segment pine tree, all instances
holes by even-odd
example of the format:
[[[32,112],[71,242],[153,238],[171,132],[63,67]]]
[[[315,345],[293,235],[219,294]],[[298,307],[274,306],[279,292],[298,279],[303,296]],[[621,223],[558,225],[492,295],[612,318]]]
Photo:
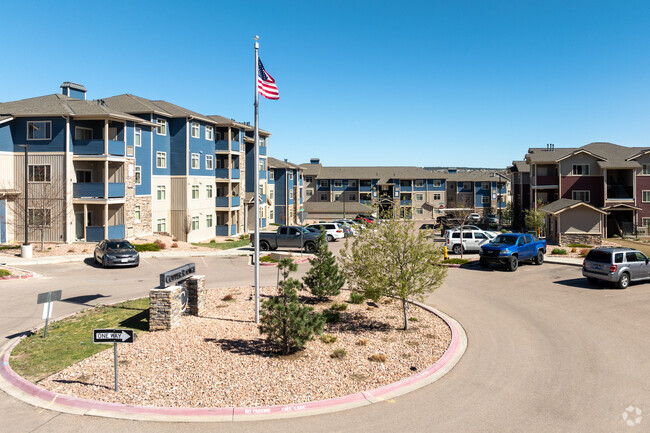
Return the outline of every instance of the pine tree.
[[[337,296],[345,283],[345,277],[336,263],[336,258],[330,250],[326,241],[324,231],[318,237],[316,241],[317,248],[314,257],[309,259],[311,267],[303,278],[303,282],[310,289],[311,293],[321,301],[327,300],[329,296]]]
[[[304,305],[299,302],[297,291],[301,286],[300,280],[288,277],[290,273],[298,268],[290,258],[280,260],[278,267],[284,279],[279,283],[279,294],[263,302],[259,329],[262,334],[266,334],[267,341],[276,346],[285,355],[300,349],[309,341],[314,333],[321,334],[325,321],[321,314],[313,314],[313,308]]]

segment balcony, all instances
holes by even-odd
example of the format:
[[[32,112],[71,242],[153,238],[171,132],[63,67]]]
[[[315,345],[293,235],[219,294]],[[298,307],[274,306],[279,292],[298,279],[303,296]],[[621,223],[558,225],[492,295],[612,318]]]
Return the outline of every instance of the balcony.
[[[408,206],[412,205],[412,200],[408,199],[410,200],[400,200],[400,205],[404,206]]]
[[[215,177],[221,179],[228,179],[229,177],[229,169],[225,168],[219,168],[215,169]]]
[[[235,196],[231,197],[231,205],[232,207],[236,207],[240,206],[240,197],[238,196]]]
[[[240,145],[239,141],[231,141],[231,151],[235,152],[239,152],[240,150]]]
[[[216,225],[215,228],[215,235],[218,236],[228,236],[228,226],[226,225]]]
[[[240,170],[238,169],[234,168],[232,169],[231,170],[231,178],[234,179],[240,179]]]
[[[73,183],[73,198],[120,198],[125,197],[125,183],[108,183],[108,197],[104,196],[104,182],[90,182],[86,183]]]
[[[559,183],[558,176],[536,176],[534,179],[535,181],[534,185],[539,187],[540,186],[555,186],[557,187]]]
[[[215,147],[216,151],[229,151],[228,142],[227,140],[217,140],[215,143]]]
[[[86,242],[98,242],[104,239],[104,226],[86,226]],[[108,227],[107,239],[123,239],[125,236],[125,225],[114,225]]]
[[[216,207],[229,207],[229,198],[227,197],[216,197],[215,202]]]
[[[630,201],[634,200],[633,187],[630,185],[615,185],[607,184],[607,200],[613,200]]]
[[[260,146],[259,149],[259,154],[260,156],[264,156],[267,155],[267,150],[266,146]]]
[[[104,155],[104,140],[73,140],[73,155]],[[124,141],[112,140],[108,140],[108,155],[125,156],[125,145]]]
[[[235,235],[237,233],[237,229],[236,224],[232,224],[230,227],[230,235]]]

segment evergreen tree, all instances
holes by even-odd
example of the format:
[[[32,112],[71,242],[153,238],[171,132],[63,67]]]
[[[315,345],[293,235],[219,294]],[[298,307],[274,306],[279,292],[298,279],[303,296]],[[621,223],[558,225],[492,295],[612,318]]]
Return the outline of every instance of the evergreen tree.
[[[321,334],[325,321],[321,314],[313,314],[313,308],[305,306],[299,302],[297,292],[301,285],[299,280],[292,278],[288,278],[289,274],[297,269],[296,264],[289,258],[281,259],[278,266],[283,278],[279,285],[279,294],[263,302],[260,321],[259,329],[262,334],[266,334],[267,341],[276,346],[285,355],[302,348],[314,333]]]
[[[331,251],[329,251],[328,244],[325,238],[325,233],[321,232],[316,241],[316,251],[314,257],[309,259],[311,267],[303,278],[304,284],[310,289],[311,293],[321,301],[327,300],[329,296],[337,296],[345,283],[345,277],[336,263],[336,259]]]

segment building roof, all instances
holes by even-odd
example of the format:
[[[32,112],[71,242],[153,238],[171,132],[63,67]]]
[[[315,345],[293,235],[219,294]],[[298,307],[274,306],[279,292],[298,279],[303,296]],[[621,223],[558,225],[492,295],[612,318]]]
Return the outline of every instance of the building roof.
[[[140,114],[150,113],[172,118],[188,118],[201,120],[208,123],[216,124],[214,120],[204,115],[163,100],[151,100],[130,94],[123,94],[102,99],[109,106],[113,108],[127,113]]]
[[[594,142],[578,148],[561,148],[557,149],[541,148],[530,148],[526,157],[526,162],[539,164],[542,163],[555,163],[572,155],[582,152],[588,153],[596,158],[607,162],[607,168],[632,168],[638,166],[626,165],[624,162],[637,156],[649,148],[637,147],[627,147],[607,142]]]
[[[477,170],[475,171],[460,172],[454,173],[449,173],[443,176],[449,181],[456,182],[482,182],[501,181],[505,181],[509,180],[506,176],[500,175],[493,171],[485,171]],[[498,179],[501,177],[502,179]]]
[[[91,101],[74,98],[59,94],[52,94],[43,96],[4,103],[0,103],[0,116],[24,117],[47,116],[67,116],[81,118],[105,118],[121,120],[128,120],[143,124],[149,124],[149,122],[103,104],[101,100]]]
[[[299,166],[303,168],[305,175],[314,176],[323,179],[379,179],[379,183],[387,183],[389,179],[443,179],[447,176],[418,167],[400,166],[385,166],[363,167],[356,166],[336,167],[325,167],[320,164],[304,163]]]
[[[562,198],[539,208],[542,211],[554,215],[559,214],[567,210],[582,206],[585,206],[593,210],[603,214],[607,214],[607,212],[597,208],[582,201]]]
[[[67,82],[63,82],[60,86],[62,88],[67,87],[77,90],[85,92],[88,90],[83,85],[66,81]]]
[[[508,168],[510,172],[528,173],[530,172],[530,168],[529,164],[526,163],[526,161],[512,161],[512,166]]]
[[[214,121],[217,126],[232,126],[241,128],[245,130],[253,130],[254,128],[247,123],[237,122],[236,120],[227,118],[219,115],[208,115],[208,117]]]
[[[268,165],[270,168],[293,169],[302,171],[303,169],[302,167],[296,164],[291,163],[286,160],[283,161],[272,157],[267,157]]]
[[[0,124],[4,123],[8,121],[13,120],[13,116],[9,115],[0,115]]]
[[[343,202],[339,201],[331,202],[319,202],[305,201],[303,205],[304,208],[307,213],[343,213]],[[350,201],[352,202],[345,202],[345,212],[350,214],[357,213],[369,213],[373,211],[373,208],[358,202]]]

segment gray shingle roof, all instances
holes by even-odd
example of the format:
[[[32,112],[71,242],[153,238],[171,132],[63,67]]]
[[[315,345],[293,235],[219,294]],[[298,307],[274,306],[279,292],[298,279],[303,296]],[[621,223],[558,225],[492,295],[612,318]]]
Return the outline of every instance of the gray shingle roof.
[[[287,162],[271,157],[267,157],[268,165],[271,168],[292,169],[296,169],[302,171],[303,169],[301,166],[291,163],[287,161]]]
[[[307,213],[343,213],[343,202],[338,201],[334,202],[316,202],[306,201],[304,204],[304,208]],[[372,207],[356,202],[349,202],[345,201],[345,212],[350,214],[357,213],[369,213],[373,211]]]
[[[115,109],[128,113],[138,114],[151,113],[172,118],[192,118],[201,120],[207,123],[216,124],[214,120],[204,115],[163,100],[151,100],[130,94],[123,94],[103,99],[107,105]]]
[[[511,172],[527,173],[530,172],[530,166],[524,161],[512,161],[512,166],[509,168]]]
[[[218,115],[208,115],[208,117],[214,121],[217,126],[232,126],[241,128],[247,130],[252,130],[255,128],[248,124],[235,121],[234,119],[229,119],[225,117]]]
[[[569,209],[574,208],[580,206],[585,206],[592,209],[597,212],[606,214],[607,212],[597,208],[582,201],[562,198],[546,205],[538,209],[544,212],[551,214],[558,214],[563,212]]]
[[[63,82],[60,86],[61,88],[68,87],[77,90],[85,92],[88,90],[83,85],[66,81],[67,82]]]
[[[303,163],[299,165],[304,169],[304,175],[315,176],[321,179],[379,179],[379,183],[384,183],[391,179],[443,179],[447,176],[418,167],[400,166],[388,166],[362,167],[358,166],[340,167],[325,167],[320,164]]]
[[[622,163],[649,148],[637,147],[626,147],[607,142],[594,142],[578,148],[563,148],[555,149],[550,151],[545,148],[531,148],[526,156],[526,161],[533,163],[554,163],[570,155],[581,151],[585,151],[590,153],[601,160],[606,161],[610,168],[632,168],[632,164],[630,166]]]

